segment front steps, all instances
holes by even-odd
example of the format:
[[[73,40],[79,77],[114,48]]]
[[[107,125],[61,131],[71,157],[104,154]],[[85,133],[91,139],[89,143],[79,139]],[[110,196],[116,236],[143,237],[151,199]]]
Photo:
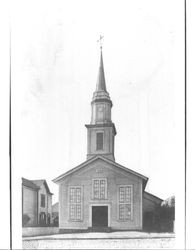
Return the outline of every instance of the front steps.
[[[88,227],[88,231],[91,232],[111,232],[111,227]]]

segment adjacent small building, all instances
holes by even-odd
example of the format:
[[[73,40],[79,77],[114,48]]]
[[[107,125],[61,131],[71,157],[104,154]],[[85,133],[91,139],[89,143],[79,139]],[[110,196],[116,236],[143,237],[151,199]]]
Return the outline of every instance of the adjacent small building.
[[[22,179],[22,221],[23,226],[49,225],[51,223],[52,207],[52,195],[53,195],[50,191],[47,183],[46,180],[30,180],[23,178]]]
[[[147,231],[160,231],[161,227],[160,226],[161,222],[160,219],[160,215],[159,210],[163,201],[163,200],[156,196],[152,194],[145,191],[144,190],[143,199],[143,229]]]
[[[162,199],[148,192],[144,191],[143,198],[143,212],[146,216],[148,213],[152,213],[154,214],[157,207],[161,206],[161,205],[163,201]]]

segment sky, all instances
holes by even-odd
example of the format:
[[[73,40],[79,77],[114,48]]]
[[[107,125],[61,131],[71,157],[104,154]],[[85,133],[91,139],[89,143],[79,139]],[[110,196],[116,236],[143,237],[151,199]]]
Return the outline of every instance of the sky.
[[[112,120],[115,124],[117,132],[115,140],[115,161],[150,178],[145,190],[159,197],[165,199],[177,193],[183,182],[184,166],[183,130],[184,108],[184,97],[183,66],[181,62],[183,58],[183,24],[182,7],[173,0],[145,1],[140,0],[92,1],[83,0],[79,1],[70,1],[26,1],[12,6],[12,72],[13,166],[13,179],[18,191],[21,184],[21,177],[29,179],[46,179],[53,196],[53,203],[58,202],[58,186],[52,180],[86,160],[87,146],[87,132],[84,125],[90,123],[91,109],[90,104],[96,83],[99,64],[100,51],[97,41],[100,35],[104,35],[103,44],[103,52],[104,66],[107,89],[113,102],[112,115]],[[172,178],[177,174],[177,180]]]

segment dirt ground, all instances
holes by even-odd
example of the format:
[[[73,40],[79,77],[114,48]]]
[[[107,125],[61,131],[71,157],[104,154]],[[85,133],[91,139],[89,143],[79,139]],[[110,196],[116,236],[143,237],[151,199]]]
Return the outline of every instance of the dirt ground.
[[[175,239],[173,234],[167,234],[169,233],[163,234],[154,233],[148,234],[150,233],[136,232],[116,232],[114,233],[95,233],[73,234],[63,234],[46,236],[28,237],[23,238],[23,249],[136,249],[146,249],[150,248],[157,249],[163,249],[161,248],[167,249],[174,248]]]

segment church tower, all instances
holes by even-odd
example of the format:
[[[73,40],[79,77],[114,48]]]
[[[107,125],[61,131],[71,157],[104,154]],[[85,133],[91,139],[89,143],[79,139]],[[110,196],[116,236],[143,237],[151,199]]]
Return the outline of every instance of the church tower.
[[[115,125],[112,123],[111,116],[112,101],[110,99],[108,91],[107,93],[104,71],[103,59],[102,50],[102,45],[100,48],[100,64],[99,68],[97,81],[95,93],[94,91],[91,106],[91,120],[90,124],[86,125],[87,131],[87,160],[97,155],[103,156],[111,160],[115,161],[114,152],[114,140],[116,133]]]

